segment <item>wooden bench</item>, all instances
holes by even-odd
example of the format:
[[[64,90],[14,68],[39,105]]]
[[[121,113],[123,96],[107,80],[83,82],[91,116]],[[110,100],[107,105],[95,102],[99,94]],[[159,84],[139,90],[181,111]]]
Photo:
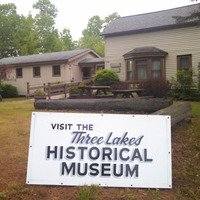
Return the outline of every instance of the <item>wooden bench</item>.
[[[132,97],[133,98],[134,97],[132,93],[137,93],[138,96],[142,96],[142,92],[144,92],[144,89],[129,89],[125,90],[114,90],[110,91],[114,94],[115,99],[116,98],[118,94],[122,94],[122,98],[128,98]]]

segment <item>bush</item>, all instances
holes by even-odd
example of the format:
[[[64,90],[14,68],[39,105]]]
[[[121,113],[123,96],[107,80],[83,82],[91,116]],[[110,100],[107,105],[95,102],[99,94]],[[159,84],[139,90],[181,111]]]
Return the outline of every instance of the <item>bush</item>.
[[[77,86],[72,86],[68,88],[68,91],[70,95],[75,94],[80,94],[81,90],[77,87],[84,86],[86,85],[83,84],[81,84]]]
[[[172,98],[176,100],[180,100],[191,101],[200,101],[200,92],[194,92],[190,94],[178,93],[174,93],[174,91],[171,95]]]
[[[1,85],[2,87],[2,93],[1,94],[3,98],[11,98],[19,96],[18,95],[17,88],[16,87],[9,84],[3,84]]]
[[[195,74],[193,70],[194,69],[189,69],[189,71],[181,70],[178,71],[176,75],[176,78],[172,77],[171,81],[172,85],[172,90],[171,94],[172,98],[178,100],[199,101],[200,99],[200,93],[198,89],[198,84],[200,84],[195,81],[197,80],[192,78]]]
[[[183,70],[179,70],[176,75],[176,78],[172,77],[171,81],[172,85],[172,90],[176,93],[188,94],[192,93],[193,89],[197,86],[196,85],[192,77],[194,76],[194,72],[193,69],[189,69],[188,71]]]
[[[97,72],[94,76],[93,78],[94,80],[94,85],[101,86],[109,86],[119,81],[119,77],[118,77],[117,73],[111,70],[105,69],[98,71]]]
[[[35,94],[38,95],[45,95],[47,94],[43,91],[38,89],[38,90],[35,91]]]
[[[160,79],[148,79],[148,80],[144,82],[139,84],[139,88],[145,90],[145,95],[150,96],[157,97],[155,98],[160,98],[167,97],[169,94],[171,86],[170,82],[166,80]]]

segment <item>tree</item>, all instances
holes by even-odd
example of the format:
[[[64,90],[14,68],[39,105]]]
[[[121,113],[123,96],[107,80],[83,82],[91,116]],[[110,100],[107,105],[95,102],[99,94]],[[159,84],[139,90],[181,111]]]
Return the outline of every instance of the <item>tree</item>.
[[[15,46],[16,40],[15,36],[18,31],[19,31],[20,17],[17,13],[16,10],[16,6],[13,4],[2,4],[4,5],[0,5],[0,48],[0,58],[2,58],[12,56],[17,56],[19,51],[19,48]]]
[[[57,11],[58,12],[54,5],[48,0],[38,0],[38,2],[32,6],[34,7],[32,8],[39,10],[39,12],[36,16],[36,25],[38,29],[39,35],[39,37],[41,41],[41,46],[42,52],[48,52],[61,51],[63,50],[63,46],[60,44],[62,44],[59,38],[58,30],[54,28],[55,23],[55,19],[57,15]]]
[[[104,22],[103,28],[104,28],[109,24],[116,19],[120,17],[120,15],[116,12],[113,13],[109,15],[110,16],[105,17]]]
[[[22,55],[27,55],[39,53],[39,43],[38,32],[35,26],[35,19],[32,18],[32,15],[29,14],[27,18],[22,15],[18,15],[16,11],[16,6],[13,4],[2,4],[4,5],[0,5],[0,22],[1,20],[0,27],[0,58]]]
[[[33,19],[31,14],[30,13],[27,17],[21,16],[20,19],[19,31],[16,33],[15,34],[16,46],[18,47],[20,56],[25,55],[38,54],[40,51],[40,41],[38,36],[38,32],[36,28],[35,27],[35,19]]]
[[[65,28],[62,32],[61,35],[61,37],[60,38],[63,43],[64,47],[63,45],[64,50],[72,50],[76,48],[76,45],[74,41],[73,43],[72,37],[70,31],[70,30]]]
[[[104,39],[100,34],[103,28],[105,28],[108,24],[119,16],[117,13],[113,13],[105,18],[106,19],[99,19],[101,18],[97,15],[96,15],[89,19],[88,24],[86,29],[84,29],[82,33],[83,37],[79,40],[79,44],[80,48],[91,48],[95,50],[99,55],[104,56]]]

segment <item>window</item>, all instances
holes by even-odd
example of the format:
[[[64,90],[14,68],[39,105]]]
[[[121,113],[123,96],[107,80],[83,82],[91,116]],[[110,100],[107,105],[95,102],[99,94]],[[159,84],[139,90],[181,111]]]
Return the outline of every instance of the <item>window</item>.
[[[138,80],[143,79],[147,79],[147,60],[136,60],[136,79]]]
[[[126,66],[127,64],[127,72],[126,70],[127,76],[127,81],[131,81],[138,82],[144,81],[148,79],[155,78],[164,78],[164,58],[161,58],[157,57],[155,58],[138,58],[127,61]]]
[[[165,79],[165,58],[168,54],[167,52],[163,50],[156,47],[148,46],[144,46],[146,47],[141,47],[135,48],[132,50],[123,55],[125,60],[130,61],[132,61],[132,69],[130,70],[127,64],[127,80],[130,80],[136,83],[138,83],[144,81],[148,79],[156,78]]]
[[[33,76],[36,77],[40,77],[40,67],[33,67]]]
[[[16,78],[22,78],[23,76],[22,68],[16,68]]]
[[[160,78],[161,76],[161,61],[159,60],[152,60],[152,78]]]
[[[188,71],[191,66],[192,68],[192,55],[179,55],[181,56],[177,56],[177,69],[179,70],[183,70]]]
[[[53,76],[60,76],[61,74],[61,72],[60,65],[55,65],[57,66],[53,66]]]
[[[132,80],[132,59],[131,61],[127,61],[127,80]]]

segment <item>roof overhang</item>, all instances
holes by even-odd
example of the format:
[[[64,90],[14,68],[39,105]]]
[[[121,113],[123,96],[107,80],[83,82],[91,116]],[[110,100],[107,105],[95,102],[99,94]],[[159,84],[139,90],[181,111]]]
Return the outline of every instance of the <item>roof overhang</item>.
[[[65,56],[65,52],[55,52],[43,54],[30,55],[26,56],[22,56],[6,58],[0,60],[1,63],[2,61],[2,64],[8,64],[12,65],[16,67],[23,66],[48,65],[65,64],[73,62],[74,60],[83,58],[85,55],[90,54],[91,54],[97,58],[100,58],[100,54],[99,56],[93,49],[84,49],[82,50],[74,50],[75,53],[68,55],[68,52],[66,51],[67,54]]]
[[[187,27],[198,26],[199,24],[199,22],[197,21],[193,22],[189,22],[177,24],[168,25],[164,26],[152,27],[148,28],[140,29],[125,31],[116,32],[108,33],[102,33],[99,35],[106,37],[112,37],[128,35],[135,34],[147,33],[152,32],[168,30],[172,29],[183,28]]]
[[[104,61],[105,63],[104,58],[100,57],[102,58],[91,58],[83,60],[80,62],[79,61],[79,66],[83,68],[86,67],[102,66],[106,65],[104,63]]]
[[[130,59],[138,58],[147,57],[163,57],[167,55],[168,54],[167,52],[155,47],[138,47],[140,48],[136,48],[130,51],[123,55],[125,59],[125,60]]]

